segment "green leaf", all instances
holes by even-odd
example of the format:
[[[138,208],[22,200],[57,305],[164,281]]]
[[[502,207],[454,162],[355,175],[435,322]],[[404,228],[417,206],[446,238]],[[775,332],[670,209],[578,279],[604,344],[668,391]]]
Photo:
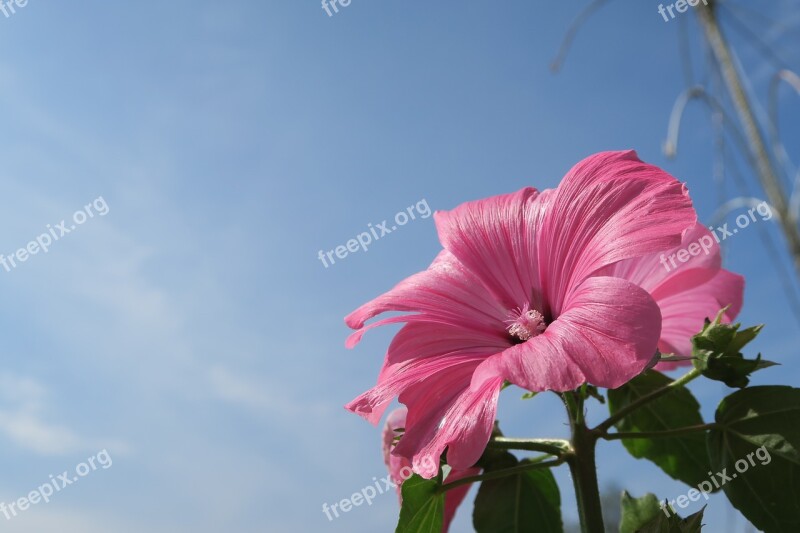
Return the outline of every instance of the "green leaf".
[[[680,525],[682,533],[699,533],[703,526],[702,522],[704,513],[706,506],[702,506],[704,507],[699,511],[682,520]]]
[[[734,388],[745,388],[749,383],[749,375],[758,370],[776,365],[777,363],[766,361],[761,359],[760,353],[755,360],[746,359],[740,356],[723,356],[704,359],[701,357],[695,360],[695,366],[703,371],[704,376],[717,381],[722,381],[728,386]]]
[[[673,513],[669,513],[669,517],[665,512],[661,511],[653,520],[645,525],[640,529],[636,530],[636,533],[700,533],[703,526],[702,522],[705,509],[705,505],[700,511],[684,519]]]
[[[753,340],[762,329],[763,325],[756,326],[739,331],[740,324],[722,324],[723,309],[713,321],[706,320],[703,330],[697,335],[692,338],[693,350],[693,365],[702,372],[704,376],[710,379],[723,382],[730,387],[743,388],[749,384],[749,375],[758,370],[776,365],[776,363],[762,360],[760,353],[755,360],[745,358],[741,351],[743,347]]]
[[[695,486],[706,478],[710,466],[706,450],[706,444],[704,431],[683,436],[663,438],[622,439],[623,445],[634,457],[648,459],[657,465],[668,475],[691,486]],[[646,404],[618,422],[615,427],[621,432],[650,432],[665,431],[703,424],[699,404],[688,389],[680,387]],[[609,408],[612,415],[633,402],[655,390],[663,387],[672,382],[669,378],[654,370],[650,370],[617,389],[608,390]]]
[[[560,509],[560,493],[552,472],[547,468],[529,470],[498,479],[483,481],[476,497],[473,515],[473,523],[476,533],[563,533],[563,527]],[[518,464],[525,464],[530,461],[523,460]]]
[[[620,533],[634,533],[646,524],[654,520],[661,511],[661,505],[657,497],[653,494],[649,493],[640,498],[634,498],[625,490],[622,495],[621,504],[621,514]]]
[[[396,533],[441,533],[444,517],[444,493],[439,493],[440,483],[438,478],[427,480],[415,474],[402,483],[402,505]]]
[[[720,484],[731,503],[758,528],[769,533],[800,531],[800,389],[784,386],[758,386],[740,390],[725,398],[717,408],[716,421],[719,427],[709,431],[708,448],[715,480]]]
[[[486,472],[491,471],[514,467],[518,464],[518,459],[511,453],[505,450],[487,448],[476,464]]]

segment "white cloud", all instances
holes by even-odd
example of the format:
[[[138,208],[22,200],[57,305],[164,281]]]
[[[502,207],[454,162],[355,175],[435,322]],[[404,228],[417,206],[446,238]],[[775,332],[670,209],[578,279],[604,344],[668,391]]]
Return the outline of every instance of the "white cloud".
[[[297,416],[320,415],[330,412],[330,408],[324,403],[312,403],[307,400],[300,401],[295,398],[294,393],[281,386],[262,380],[257,380],[232,373],[231,371],[222,366],[215,366],[209,370],[208,376],[211,387],[211,392],[216,398],[260,414],[267,415],[274,419],[296,422]]]
[[[19,447],[41,455],[62,455],[71,453],[82,448],[81,440],[73,431],[68,428],[49,423],[40,418],[36,413],[20,411],[14,412],[0,411],[0,431]]]
[[[82,451],[95,451],[109,446],[118,454],[130,452],[130,446],[121,442],[91,442],[81,436],[69,427],[49,420],[48,395],[46,387],[34,379],[5,372],[0,375],[0,438],[6,438],[22,450],[45,456],[65,455]]]
[[[123,524],[115,521],[109,517],[93,511],[69,510],[58,508],[56,503],[52,502],[47,506],[40,504],[32,507],[8,521],[0,514],[0,519],[3,523],[3,531],[10,533],[40,533],[44,531],[71,531],[85,533],[107,533],[111,531],[118,533],[137,533],[144,530],[153,533],[158,533],[171,531],[169,527],[160,528],[144,527],[140,524]],[[10,496],[3,501],[9,501],[14,498]]]

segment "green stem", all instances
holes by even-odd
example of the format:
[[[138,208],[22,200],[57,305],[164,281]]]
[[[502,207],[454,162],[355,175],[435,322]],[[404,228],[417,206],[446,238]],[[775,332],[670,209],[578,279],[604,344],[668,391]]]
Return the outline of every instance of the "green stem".
[[[701,371],[695,368],[690,371],[683,376],[665,386],[650,393],[644,396],[622,408],[592,430],[595,433],[599,435],[605,434],[609,428],[629,414],[645,404],[650,402],[672,391],[684,386],[701,375]]]
[[[620,432],[600,435],[605,440],[636,439],[639,438],[664,438],[680,436],[710,430],[719,426],[715,423],[710,423],[663,431],[647,432]]]
[[[562,395],[569,414],[572,437],[572,452],[567,458],[572,476],[577,501],[582,533],[604,533],[604,526],[595,459],[596,434],[585,425],[583,410],[583,399],[573,393],[569,392]]]
[[[567,392],[561,396],[567,409],[570,419],[571,424],[575,423],[578,424],[583,424],[583,399],[578,393],[572,392]]]
[[[459,479],[450,483],[445,483],[439,490],[440,494],[457,487],[472,483],[501,478],[520,473],[526,471],[539,468],[548,468],[557,466],[563,464],[564,459],[558,459],[547,461],[540,460],[528,462],[509,468],[488,472],[482,474]]]
[[[488,444],[489,448],[509,450],[518,450],[535,451],[549,454],[557,457],[561,457],[565,454],[571,452],[570,441],[559,439],[526,439],[499,437],[494,437]]]

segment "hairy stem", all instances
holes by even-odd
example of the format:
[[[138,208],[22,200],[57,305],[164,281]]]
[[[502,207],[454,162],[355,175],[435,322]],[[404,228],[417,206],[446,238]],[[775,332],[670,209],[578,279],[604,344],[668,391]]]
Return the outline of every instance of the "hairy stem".
[[[557,457],[561,457],[572,450],[569,441],[560,439],[523,439],[517,438],[495,437],[488,443],[488,447],[496,449],[536,451],[549,454]]]
[[[582,533],[604,533],[604,526],[595,459],[595,450],[597,437],[593,431],[588,428],[585,423],[583,400],[582,396],[569,392],[562,395],[570,418],[572,452],[567,458],[575,488]]]
[[[600,437],[606,440],[634,439],[641,438],[664,438],[680,436],[706,431],[718,427],[717,423],[704,424],[662,431],[648,432],[620,432],[600,435]]]

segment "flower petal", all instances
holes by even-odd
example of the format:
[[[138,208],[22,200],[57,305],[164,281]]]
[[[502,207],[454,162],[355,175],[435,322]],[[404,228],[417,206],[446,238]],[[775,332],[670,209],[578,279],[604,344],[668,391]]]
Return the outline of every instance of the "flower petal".
[[[730,306],[723,318],[726,323],[735,319],[742,307],[744,287],[744,277],[722,269],[708,282],[682,291],[664,291],[667,295],[656,300],[663,314],[663,326],[659,348],[663,353],[673,353],[686,357],[691,356],[692,349],[691,338],[701,331],[706,318],[713,319],[722,307]],[[689,360],[676,363],[660,363],[656,368],[660,370],[667,370],[680,366],[691,364]]]
[[[648,291],[660,307],[662,315],[662,328],[659,350],[663,353],[673,353],[686,357],[691,355],[691,337],[699,332],[706,318],[713,318],[722,307],[730,306],[725,316],[729,321],[735,318],[742,306],[744,281],[742,277],[721,269],[720,248],[710,231],[699,222],[693,229],[685,234],[680,245],[665,252],[622,261],[603,270],[611,275],[627,279]],[[688,361],[661,363],[656,367],[660,370],[667,370],[692,363]]]
[[[660,333],[661,316],[658,306],[646,291],[628,281],[611,277],[594,277],[586,280],[571,294],[560,317],[547,327],[545,332],[488,359],[476,371],[473,380],[474,385],[494,376],[500,376],[519,386],[532,391],[568,391],[586,383],[608,388],[616,388],[642,372],[653,359]]]
[[[503,378],[493,377],[487,379],[477,387],[468,387],[473,370],[453,377],[448,373],[440,373],[406,390],[400,397],[400,401],[408,406],[409,411],[404,435],[393,453],[412,459],[414,471],[423,477],[430,479],[438,473],[438,461],[446,448],[448,465],[457,470],[470,469],[481,456],[491,435],[495,418],[499,393],[503,383]],[[467,386],[457,387],[458,381]]]
[[[480,281],[449,252],[442,251],[428,269],[404,280],[388,292],[363,305],[345,318],[347,325],[357,331],[347,340],[347,347],[354,347],[367,329],[389,323],[419,320],[433,321],[488,332],[494,332],[504,329],[503,321],[506,317],[507,310],[501,307],[483,286]],[[389,318],[364,328],[365,322],[371,318],[387,311],[411,312],[418,314]]]
[[[404,428],[406,424],[407,410],[404,406],[391,412],[387,418],[383,433],[383,448],[384,461],[394,482],[397,486],[398,496],[402,505],[401,485],[410,474],[412,470],[410,461],[403,457],[391,454],[395,444],[395,438],[401,434],[395,431],[400,428]],[[446,533],[458,508],[471,488],[472,484],[466,484],[448,491],[445,496],[444,519],[442,533]],[[446,484],[478,474],[482,471],[478,466],[464,470],[451,469],[444,482]]]
[[[538,308],[541,300],[535,237],[550,193],[539,194],[534,188],[525,188],[515,193],[502,195],[462,204],[450,211],[439,211],[435,213],[436,226],[442,246],[455,256],[480,279],[494,297],[504,306],[506,311],[528,304]]]
[[[604,270],[609,275],[626,279],[648,291],[656,298],[659,288],[669,280],[672,288],[682,284],[686,288],[704,283],[712,278],[721,267],[721,259],[720,248],[713,236],[703,224],[698,223],[690,230],[685,233],[680,245],[666,251],[621,261]],[[678,277],[682,278],[679,284],[672,280]],[[689,253],[690,248],[695,254]]]
[[[486,358],[505,349],[511,345],[507,337],[499,333],[491,335],[479,331],[435,323],[413,322],[403,327],[391,343],[376,386],[349,403],[346,408],[376,424],[391,401],[409,387],[438,373],[448,373],[452,376],[460,375],[462,368],[468,372],[456,386],[464,389],[469,383],[469,374]]]
[[[555,317],[560,314],[571,289],[601,268],[622,260],[664,250],[680,244],[683,232],[694,225],[696,216],[685,186],[661,169],[640,161],[634,151],[621,152],[606,152],[593,155],[579,163],[566,175],[550,202],[538,238],[539,270],[550,308],[545,311]]]
[[[410,471],[410,461],[391,453],[396,443],[396,438],[403,434],[395,430],[404,428],[406,423],[407,410],[404,406],[392,411],[387,417],[382,434],[382,451],[385,465],[386,465],[393,482],[398,486],[398,496],[400,493],[400,485],[405,479],[404,474],[408,471],[401,473],[404,467],[408,466]]]

